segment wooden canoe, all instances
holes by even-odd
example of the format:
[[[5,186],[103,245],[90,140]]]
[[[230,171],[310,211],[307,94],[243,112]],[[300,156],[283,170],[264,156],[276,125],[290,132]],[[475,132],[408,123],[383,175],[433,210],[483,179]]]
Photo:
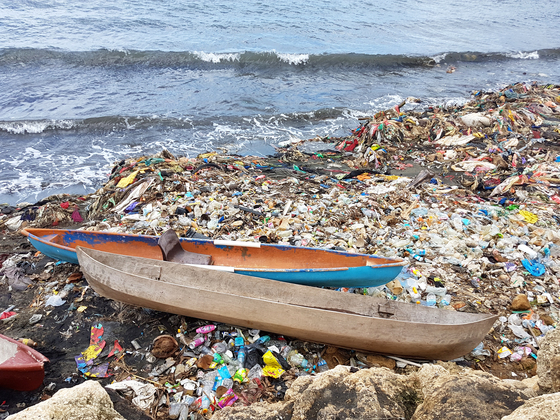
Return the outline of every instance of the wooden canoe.
[[[268,280],[231,273],[214,271],[204,268],[115,254],[79,247],[77,251],[82,271],[91,286],[100,295],[129,304],[166,312],[267,331],[305,340],[372,352],[422,359],[451,360],[472,351],[482,340],[498,317],[492,315],[464,313],[375,298],[367,296]]]
[[[212,256],[213,263],[212,268],[262,278],[306,285],[330,287],[375,287],[388,283],[398,275],[405,263],[401,258],[391,259],[371,255],[304,247],[269,244],[262,244],[258,242],[236,242],[198,239],[180,238],[181,245],[185,251]],[[159,260],[163,259],[157,236],[74,230],[42,229],[30,229],[21,230],[34,247],[46,255],[59,260],[78,264],[76,250],[78,246],[119,254]]]
[[[10,338],[0,334],[0,388],[7,388],[19,391],[31,391],[37,389],[42,385],[44,377],[44,363],[50,361],[45,356],[26,345]]]

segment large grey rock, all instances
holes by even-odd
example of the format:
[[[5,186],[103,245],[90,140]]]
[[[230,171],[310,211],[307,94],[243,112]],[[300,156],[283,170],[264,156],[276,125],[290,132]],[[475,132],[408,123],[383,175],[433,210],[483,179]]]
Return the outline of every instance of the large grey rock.
[[[544,395],[531,399],[508,416],[503,417],[502,420],[547,420],[560,418],[560,392],[558,393]]]
[[[389,418],[410,418],[416,407],[417,390],[412,386],[412,377],[397,374],[386,368],[363,369],[352,374],[348,367],[339,366],[315,377],[307,376],[298,378],[287,392],[283,402],[269,405],[259,403],[246,407],[229,407],[215,414],[212,420],[247,420],[252,419],[269,420],[282,418],[284,420],[362,419]]]
[[[512,412],[536,394],[533,389],[519,381],[515,384],[501,380],[487,373],[469,370],[465,370],[459,374],[452,374],[440,366],[424,366],[417,374],[424,400],[411,419],[415,420],[450,419],[467,419],[471,420],[482,419],[494,419],[498,420]]]
[[[52,398],[37,404],[8,417],[7,420],[51,420],[55,419],[72,420],[126,420],[118,412],[114,410],[110,397],[100,384],[94,381],[87,381],[82,384],[69,388],[60,390],[54,394]]]
[[[540,388],[545,392],[560,392],[560,328],[547,333],[544,339],[540,344],[537,363],[537,374],[539,378],[538,383]]]

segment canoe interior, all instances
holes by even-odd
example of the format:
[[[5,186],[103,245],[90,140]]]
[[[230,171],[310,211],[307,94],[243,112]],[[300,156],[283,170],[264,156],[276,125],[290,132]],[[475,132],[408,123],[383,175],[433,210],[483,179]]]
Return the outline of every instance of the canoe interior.
[[[20,391],[29,391],[37,389],[43,383],[44,375],[44,363],[50,361],[45,356],[33,349],[8,337],[4,336],[0,334],[0,388],[8,388]]]
[[[181,238],[181,245],[186,251],[208,255],[212,255],[213,265],[240,267],[250,269],[292,269],[296,270],[344,267],[381,266],[402,266],[403,262],[399,259],[391,259],[369,255],[301,247],[264,244],[259,248],[232,246],[214,245],[212,240],[189,239]],[[158,237],[154,236],[128,235],[116,233],[47,229],[26,229],[23,233],[33,235],[44,242],[54,244],[63,249],[74,251],[79,246],[116,254],[135,256],[157,260],[163,260],[161,251],[157,245]]]
[[[496,319],[494,315],[461,313],[450,310],[441,310],[354,294],[344,293],[234,274],[133,257],[122,258],[121,256],[80,248],[78,255],[85,276],[96,291],[106,297],[157,310],[269,331],[301,339],[374,352],[420,358],[449,360],[466,354],[479,344]]]

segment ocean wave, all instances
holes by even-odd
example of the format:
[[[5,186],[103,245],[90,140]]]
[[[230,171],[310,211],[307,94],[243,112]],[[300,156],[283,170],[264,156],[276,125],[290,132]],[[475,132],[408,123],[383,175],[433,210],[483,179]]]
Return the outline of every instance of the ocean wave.
[[[536,60],[543,59],[556,60],[560,59],[560,48],[556,48],[554,49],[546,49],[531,51],[503,52],[493,52],[489,53],[473,52],[450,52],[437,55],[432,57],[438,64],[443,63],[470,62],[478,62],[482,63],[524,60]]]
[[[34,120],[0,121],[0,133],[4,132],[13,135],[32,135],[55,131],[72,131],[82,133],[103,133],[121,131],[150,129],[157,126],[158,129],[197,130],[201,129],[205,130],[215,126],[216,118],[203,118],[195,119],[191,117],[173,118],[155,115],[142,117],[118,116],[110,116],[82,119],[66,120]],[[293,123],[322,121],[340,117],[345,111],[341,108],[326,108],[313,111],[266,115],[248,118],[243,116],[220,117],[221,124],[225,127],[232,127],[249,124],[267,124],[272,122]]]
[[[38,134],[47,131],[62,129],[60,130],[68,130],[75,127],[75,121],[69,120],[28,120],[26,121],[0,121],[0,132],[6,132],[12,134]]]
[[[510,57],[510,58],[526,60],[524,59],[539,59],[540,57],[538,51],[528,52],[523,52],[519,52],[506,54],[506,56]]]
[[[277,55],[280,59],[282,61],[293,65],[306,64],[309,60],[309,54],[283,54],[277,53]]]
[[[24,65],[59,66],[126,67],[137,66],[151,68],[189,68],[193,69],[232,68],[236,69],[296,67],[312,69],[338,67],[350,68],[429,67],[445,62],[480,62],[535,59],[543,58],[560,59],[560,48],[531,51],[503,52],[444,52],[432,56],[408,55],[340,53],[334,54],[281,53],[276,51],[254,52],[250,51],[240,52],[226,52],[220,53],[199,51],[189,52],[116,50],[104,49],[93,51],[74,52],[70,51],[39,49],[0,49],[0,66],[20,66]]]
[[[197,52],[192,53],[202,61],[216,64],[218,63],[239,61],[240,54],[236,53],[215,53]]]

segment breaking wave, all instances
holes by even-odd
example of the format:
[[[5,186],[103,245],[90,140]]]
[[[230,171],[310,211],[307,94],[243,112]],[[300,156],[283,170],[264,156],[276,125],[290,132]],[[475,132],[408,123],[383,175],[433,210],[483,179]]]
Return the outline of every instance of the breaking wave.
[[[162,68],[190,68],[194,69],[221,68],[279,68],[287,66],[306,68],[355,67],[375,68],[394,67],[430,67],[442,62],[480,62],[535,59],[560,59],[560,48],[529,51],[484,53],[480,52],[447,52],[432,56],[425,56],[381,54],[377,55],[348,53],[349,54],[290,54],[273,51],[265,52],[242,52],[220,53],[198,51],[188,52],[115,50],[104,49],[93,51],[77,52],[41,49],[15,49],[0,49],[0,66],[23,65],[60,65],[112,67],[123,67],[134,66]]]

